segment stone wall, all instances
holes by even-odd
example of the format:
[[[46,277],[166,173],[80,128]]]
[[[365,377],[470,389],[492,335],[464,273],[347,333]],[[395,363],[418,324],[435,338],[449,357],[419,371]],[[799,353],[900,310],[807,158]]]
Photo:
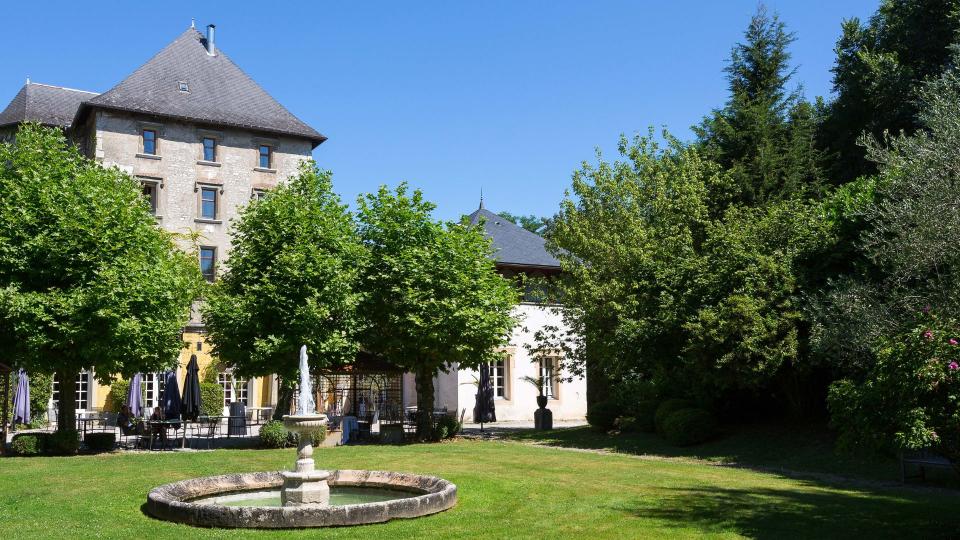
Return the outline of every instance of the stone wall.
[[[227,259],[230,250],[229,223],[250,200],[255,190],[269,190],[295,173],[300,163],[311,156],[311,143],[303,139],[262,135],[230,128],[210,128],[171,120],[137,116],[114,112],[98,111],[90,128],[93,144],[85,145],[92,150],[93,156],[107,166],[115,166],[145,181],[157,183],[157,218],[160,225],[170,231],[180,233],[200,233],[199,245],[217,247],[218,266]],[[218,190],[218,210],[216,220],[200,219],[200,186],[212,187]],[[156,157],[143,154],[141,129],[156,129],[158,140]],[[258,148],[259,144],[270,144],[274,149],[272,170],[258,169]],[[203,162],[202,137],[214,137],[217,141],[216,163]]]

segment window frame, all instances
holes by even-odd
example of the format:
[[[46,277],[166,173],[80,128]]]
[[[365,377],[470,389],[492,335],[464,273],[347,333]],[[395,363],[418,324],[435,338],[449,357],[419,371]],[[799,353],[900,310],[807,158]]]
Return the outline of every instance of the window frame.
[[[542,378],[543,382],[543,395],[550,399],[555,400],[559,399],[558,384],[558,358],[554,357],[542,358],[538,363],[538,376]]]
[[[76,387],[76,398],[75,403],[77,412],[87,412],[92,397],[91,384],[92,378],[90,370],[82,370],[74,379]],[[59,408],[59,382],[55,373],[52,382],[52,387],[51,400]]]
[[[199,197],[198,218],[206,220],[218,220],[220,211],[219,196],[220,188],[212,185],[201,185],[199,188]],[[213,194],[212,205],[213,203],[213,216],[204,214],[206,208],[205,203],[209,202],[204,199],[205,194],[209,192]]]
[[[200,246],[198,256],[201,273],[208,282],[212,282],[216,281],[217,267],[217,250],[216,246]],[[210,257],[211,265],[211,271],[209,275],[204,270],[204,251],[208,251],[212,252],[212,256]]]
[[[242,403],[246,406],[249,406],[249,380],[233,376],[232,371],[222,371],[217,374],[217,381],[223,390],[224,396],[223,407],[229,407],[230,403],[237,402]]]
[[[218,163],[218,153],[219,142],[217,138],[209,135],[205,135],[201,137],[201,160],[210,163]],[[207,156],[207,141],[211,141],[212,145],[211,151],[212,153],[210,160]]]
[[[144,127],[140,129],[141,147],[141,153],[150,156],[155,156],[159,155],[159,129],[152,127]],[[147,140],[146,133],[152,133],[152,141],[153,146],[152,151],[147,151]]]
[[[274,146],[269,144],[261,143],[257,145],[258,154],[257,163],[259,169],[273,169],[274,161]],[[267,164],[263,165],[263,158],[267,157]],[[264,156],[263,149],[266,148],[267,150],[266,156]]]
[[[148,201],[151,207],[151,214],[156,217],[161,217],[161,208],[160,193],[163,186],[162,179],[152,177],[136,176],[141,185],[142,191],[149,186],[152,190],[153,194],[152,200]]]
[[[509,359],[505,357],[498,361],[488,363],[491,384],[494,394],[494,399],[509,401],[510,397],[509,390]]]

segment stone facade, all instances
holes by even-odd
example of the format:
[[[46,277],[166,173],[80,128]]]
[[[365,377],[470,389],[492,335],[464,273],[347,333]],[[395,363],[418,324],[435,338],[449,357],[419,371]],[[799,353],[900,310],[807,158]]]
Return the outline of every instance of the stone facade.
[[[71,135],[81,152],[109,167],[114,166],[155,187],[157,224],[171,232],[183,234],[182,247],[186,250],[195,250],[197,246],[216,247],[218,273],[227,264],[231,246],[228,234],[230,223],[251,200],[255,193],[270,190],[296,173],[301,163],[311,157],[312,143],[306,139],[267,135],[233,128],[208,126],[163,118],[102,110],[98,110],[82,125],[72,130]],[[197,309],[184,333],[184,347],[178,360],[177,373],[181,388],[190,356],[196,353],[202,374],[214,364],[199,318]],[[249,381],[246,386],[248,406],[272,406],[276,399],[275,381],[272,376]],[[202,187],[213,187],[217,193],[217,215],[214,220],[200,217],[200,191]],[[88,407],[97,409],[105,407],[109,387],[103,387],[90,376]],[[157,134],[157,155],[144,154],[142,129],[154,129]],[[217,140],[215,162],[204,161],[202,140],[206,136]],[[259,168],[258,146],[268,144],[273,150],[270,169]],[[198,233],[195,246],[189,238],[191,233]]]
[[[158,223],[164,228],[175,233],[199,232],[199,245],[217,248],[218,265],[226,261],[231,247],[228,232],[230,222],[251,199],[256,191],[266,191],[295,174],[301,162],[311,158],[312,145],[309,140],[264,135],[236,129],[213,127],[115,112],[97,111],[84,129],[83,142],[79,145],[90,155],[107,166],[115,166],[145,182],[156,186],[156,211]],[[217,214],[215,219],[200,218],[200,187],[211,187],[217,190]],[[144,155],[141,132],[146,128],[157,132],[157,155]],[[273,150],[271,169],[258,168],[258,145],[270,145]],[[206,136],[217,141],[215,162],[204,161],[201,141]]]

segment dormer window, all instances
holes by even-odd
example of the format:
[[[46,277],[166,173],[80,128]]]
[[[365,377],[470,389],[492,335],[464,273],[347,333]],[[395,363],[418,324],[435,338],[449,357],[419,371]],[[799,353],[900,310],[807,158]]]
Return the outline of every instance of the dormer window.
[[[217,158],[216,153],[217,148],[216,139],[209,137],[205,137],[202,139],[203,151],[203,160],[209,162],[216,162]]]
[[[152,129],[144,129],[142,132],[142,139],[143,153],[149,155],[157,155],[157,131]]]
[[[183,81],[179,81],[178,84],[178,88],[180,92],[184,93],[188,93],[189,91],[189,86],[187,82]]]
[[[267,145],[259,145],[259,168],[266,169],[272,169],[272,158],[273,150],[271,146]]]

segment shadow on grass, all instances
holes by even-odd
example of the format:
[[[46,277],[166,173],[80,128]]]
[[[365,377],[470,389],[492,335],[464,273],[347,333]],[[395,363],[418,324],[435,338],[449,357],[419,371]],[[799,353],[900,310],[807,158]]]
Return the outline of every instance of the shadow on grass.
[[[893,484],[897,484],[899,479],[899,465],[894,459],[868,458],[836,453],[833,435],[822,425],[812,424],[790,425],[774,425],[759,424],[729,427],[717,438],[699,445],[684,447],[672,446],[656,434],[646,433],[606,434],[586,426],[548,431],[528,430],[502,433],[502,439],[529,442],[555,447],[599,450],[638,455],[701,459],[720,464],[731,464],[773,472],[826,474]],[[929,485],[941,487],[959,487],[960,483],[956,476],[946,470],[946,474],[931,475]]]
[[[683,528],[693,526],[705,533],[733,531],[751,538],[887,538],[894,537],[917,538],[957,538],[960,534],[960,516],[952,509],[956,504],[956,497],[900,497],[881,492],[824,490],[807,483],[807,489],[799,490],[764,488],[737,489],[729,488],[699,489],[693,488],[659,489],[653,494],[635,503],[620,505],[612,509],[641,518],[661,520],[668,527]]]

